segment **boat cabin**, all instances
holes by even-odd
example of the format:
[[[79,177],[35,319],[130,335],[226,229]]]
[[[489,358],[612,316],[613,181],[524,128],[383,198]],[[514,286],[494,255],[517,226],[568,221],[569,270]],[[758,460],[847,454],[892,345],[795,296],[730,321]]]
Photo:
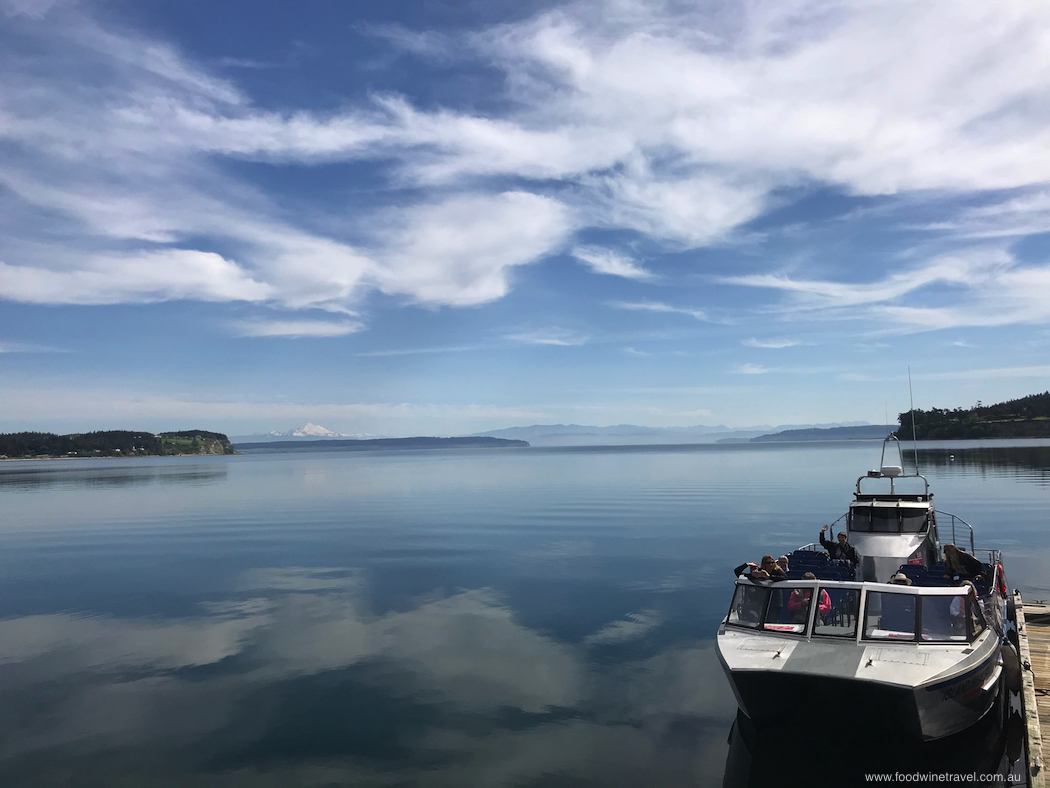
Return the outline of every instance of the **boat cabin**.
[[[887,582],[902,564],[918,564],[928,567],[936,564],[940,557],[940,545],[933,499],[927,479],[918,473],[905,475],[902,465],[883,465],[857,479],[855,493],[846,516],[848,539],[861,557],[858,578],[870,582]],[[882,455],[885,462],[885,442]]]

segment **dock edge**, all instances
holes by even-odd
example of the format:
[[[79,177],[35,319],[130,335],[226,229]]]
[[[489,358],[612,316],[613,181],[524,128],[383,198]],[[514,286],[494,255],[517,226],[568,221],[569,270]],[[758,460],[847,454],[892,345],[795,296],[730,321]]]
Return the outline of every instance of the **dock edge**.
[[[1036,698],[1034,674],[1031,665],[1031,656],[1021,594],[1015,589],[1014,597],[1020,661],[1022,668],[1022,690],[1027,733],[1026,740],[1026,749],[1029,783],[1030,788],[1045,788],[1045,777],[1043,769],[1042,741],[1039,714]]]

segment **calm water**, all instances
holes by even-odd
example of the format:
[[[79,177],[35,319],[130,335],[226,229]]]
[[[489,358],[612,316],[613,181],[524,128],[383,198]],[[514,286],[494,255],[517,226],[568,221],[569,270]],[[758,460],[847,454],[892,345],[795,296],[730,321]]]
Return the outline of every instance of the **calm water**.
[[[815,540],[820,527],[844,513],[855,478],[878,463],[878,443],[295,455],[0,463],[0,785],[415,786],[721,785],[736,707],[713,651],[713,636],[731,595],[732,566]],[[984,442],[924,447],[919,457],[942,509],[960,514],[978,527],[978,542],[1005,549],[1008,580],[1031,598],[1049,598],[1050,447]]]

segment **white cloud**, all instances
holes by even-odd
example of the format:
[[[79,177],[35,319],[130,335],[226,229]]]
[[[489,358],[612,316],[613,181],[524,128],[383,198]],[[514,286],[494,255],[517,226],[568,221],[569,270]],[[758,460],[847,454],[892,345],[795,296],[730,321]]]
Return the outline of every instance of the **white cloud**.
[[[773,368],[751,363],[745,363],[737,366],[733,371],[739,374],[752,375],[759,375],[766,374],[776,370]]]
[[[64,349],[34,343],[30,343],[15,341],[0,340],[0,353],[63,353],[70,352]]]
[[[786,309],[819,312],[878,321],[889,334],[964,327],[1050,322],[1050,265],[1021,265],[1006,249],[978,248],[934,258],[912,269],[892,274],[880,280],[850,283],[821,280],[800,280],[781,274],[764,274],[724,278],[725,283],[779,290],[788,294]],[[917,306],[902,302],[934,284],[950,286],[954,292],[953,304],[946,306]]]
[[[282,320],[245,320],[230,325],[236,335],[247,337],[332,337],[343,336],[360,331],[363,327],[361,323],[353,321]]]
[[[577,246],[572,251],[572,255],[585,264],[595,273],[618,276],[630,279],[647,280],[654,278],[653,274],[629,257],[609,249],[591,246]]]
[[[1050,7],[1032,3],[791,4],[760,2],[743,6],[624,3],[611,7],[574,4],[460,36],[399,35],[420,57],[460,57],[502,70],[508,86],[499,110],[485,114],[447,108],[421,109],[404,96],[382,95],[336,110],[317,112],[293,105],[264,110],[240,88],[162,42],[105,29],[79,8],[53,8],[44,22],[21,18],[19,28],[43,53],[31,70],[13,54],[0,55],[4,100],[0,136],[6,143],[0,179],[8,190],[5,258],[2,297],[39,303],[119,303],[184,298],[263,301],[287,307],[349,311],[373,287],[423,304],[469,306],[502,298],[512,287],[511,270],[562,249],[579,226],[634,230],[674,249],[723,242],[794,186],[818,184],[860,195],[1030,189],[1019,198],[964,214],[952,231],[985,237],[1046,229],[1050,174],[1046,30]],[[328,161],[374,161],[392,198],[362,215],[303,216],[229,175],[223,157],[323,167]],[[1042,288],[1041,272],[954,271],[950,265],[897,274],[867,286],[757,274],[737,282],[796,292],[800,303],[878,304],[929,284],[970,287],[981,274],[1012,294],[1027,276]],[[883,315],[916,326],[960,325],[965,309],[938,307]],[[643,280],[645,268],[611,250],[580,259],[601,272]],[[433,188],[429,201],[411,204],[403,186]],[[1046,312],[1025,301],[1024,320],[1047,320]],[[975,325],[996,324],[994,297]],[[141,262],[172,254],[164,272]],[[158,253],[157,242],[180,247]],[[46,258],[29,252],[44,245]]]
[[[506,335],[507,339],[524,344],[562,346],[577,346],[587,344],[589,337],[572,331],[555,328],[514,333]]]
[[[143,303],[179,299],[263,301],[272,294],[272,286],[255,280],[236,264],[214,253],[180,249],[173,249],[118,255],[96,256],[78,270],[53,270],[41,267],[0,264],[0,297],[29,303],[48,304],[68,303],[79,304]]]
[[[534,408],[498,405],[391,402],[273,402],[199,397],[142,395],[123,390],[57,388],[53,389],[23,388],[7,385],[4,392],[4,418],[19,423],[30,421],[51,421],[75,418],[89,424],[101,421],[125,423],[160,419],[199,420],[218,425],[247,421],[258,422],[301,423],[312,420],[337,422],[363,420],[383,420],[391,425],[390,433],[413,429],[416,421],[461,423],[465,425],[494,421],[542,420],[547,414]]]
[[[442,202],[410,208],[386,234],[385,248],[381,254],[382,263],[374,275],[381,289],[389,293],[404,293],[421,302],[462,306],[484,303],[502,297],[509,289],[508,273],[510,269],[533,261],[551,252],[563,243],[572,228],[571,216],[562,204],[549,198],[523,192],[507,192],[489,196],[457,196]]]
[[[741,344],[748,347],[768,349],[780,349],[802,345],[801,341],[795,339],[785,338],[758,339],[753,337],[742,340]]]
[[[677,307],[661,302],[646,301],[638,302],[628,302],[617,301],[608,303],[610,307],[631,311],[645,311],[649,312],[682,314],[687,315],[699,320],[707,320],[706,314],[701,310]]]

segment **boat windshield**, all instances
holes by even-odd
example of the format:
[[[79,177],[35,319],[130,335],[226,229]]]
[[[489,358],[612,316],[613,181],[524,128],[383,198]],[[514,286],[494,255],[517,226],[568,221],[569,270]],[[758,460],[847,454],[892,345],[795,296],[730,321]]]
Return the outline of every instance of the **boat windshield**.
[[[864,638],[887,640],[915,640],[916,597],[912,595],[869,591],[866,597],[864,633]]]
[[[850,509],[849,531],[856,532],[893,533],[920,533],[926,530],[928,515],[928,509],[882,506],[855,506]]]
[[[799,634],[805,632],[813,590],[805,588],[774,588],[771,592],[763,625],[764,630],[785,632]]]
[[[737,585],[727,620],[729,624],[756,629],[760,627],[770,593],[770,589],[758,586],[746,585]]]
[[[819,596],[821,603],[815,623],[814,634],[822,636],[843,637],[853,638],[856,636],[857,616],[859,608],[860,591],[856,589],[822,588]]]
[[[920,597],[922,605],[921,622],[923,641],[936,641],[963,642],[967,641],[967,597],[961,596],[930,596]]]

